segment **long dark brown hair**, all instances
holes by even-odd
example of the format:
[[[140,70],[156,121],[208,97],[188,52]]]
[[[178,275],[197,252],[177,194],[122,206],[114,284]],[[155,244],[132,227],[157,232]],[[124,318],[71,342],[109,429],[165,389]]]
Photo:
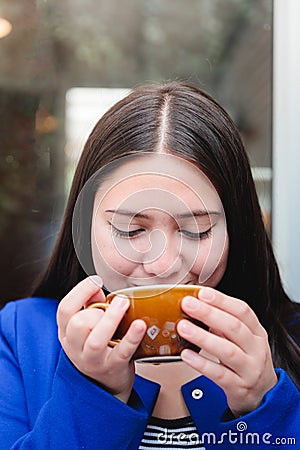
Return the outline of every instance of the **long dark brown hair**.
[[[231,118],[215,100],[197,87],[178,82],[173,82],[165,84],[141,86],[111,108],[96,124],[86,143],[75,174],[60,232],[49,265],[40,278],[32,295],[61,299],[80,281],[87,276],[77,257],[72,237],[72,219],[77,198],[87,182],[97,171],[113,161],[117,162],[121,157],[164,150],[172,154],[181,156],[196,163],[212,182],[219,193],[225,211],[230,245],[227,269],[217,289],[227,294],[245,301],[251,306],[268,333],[275,367],[284,367],[300,388],[300,351],[296,342],[300,343],[299,322],[295,317],[299,313],[298,304],[290,300],[284,291],[270,241],[266,232],[248,159],[239,134]],[[90,227],[93,205],[91,200],[84,205],[84,214],[89,217],[88,224],[79,237],[90,247]],[[89,272],[93,273],[93,263],[90,251]]]

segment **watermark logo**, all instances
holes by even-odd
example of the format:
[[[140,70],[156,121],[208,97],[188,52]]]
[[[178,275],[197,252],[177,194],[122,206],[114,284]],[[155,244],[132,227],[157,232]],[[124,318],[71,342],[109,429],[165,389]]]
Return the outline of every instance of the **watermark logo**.
[[[177,444],[192,445],[202,445],[203,450],[205,450],[205,445],[218,445],[222,444],[241,445],[258,445],[291,446],[296,446],[297,442],[296,437],[286,436],[275,436],[269,432],[262,433],[249,430],[246,421],[240,421],[236,424],[236,428],[219,434],[212,432],[203,432],[201,435],[194,431],[188,433],[184,433],[181,431],[177,433],[171,430],[165,429],[164,432],[158,434],[157,438],[158,444],[179,445]]]
[[[245,431],[246,429],[247,431],[247,426],[246,422],[242,421],[241,421],[237,423],[237,430],[241,432]]]

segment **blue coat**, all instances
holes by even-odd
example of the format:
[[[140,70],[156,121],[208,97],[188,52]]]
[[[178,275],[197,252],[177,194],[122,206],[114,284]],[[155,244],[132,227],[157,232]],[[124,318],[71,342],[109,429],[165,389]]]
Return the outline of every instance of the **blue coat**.
[[[126,405],[87,378],[74,367],[61,348],[57,336],[56,313],[58,303],[54,300],[35,298],[9,303],[0,313],[1,338],[0,347],[0,449],[69,450],[85,449],[90,450],[110,450],[137,449],[159,392],[159,385],[137,376],[130,402]],[[182,392],[186,403],[197,428],[199,439],[207,450],[226,449],[238,449],[277,448],[300,448],[300,393],[284,371],[277,370],[279,383],[266,394],[259,408],[239,419],[225,421],[224,413],[227,409],[226,399],[222,390],[203,375],[182,387]]]

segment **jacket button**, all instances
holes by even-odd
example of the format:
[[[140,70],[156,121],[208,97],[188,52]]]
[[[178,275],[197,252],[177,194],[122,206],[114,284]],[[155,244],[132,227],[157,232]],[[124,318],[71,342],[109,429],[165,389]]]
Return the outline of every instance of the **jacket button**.
[[[193,390],[192,393],[192,397],[196,400],[197,400],[201,399],[203,395],[203,391],[201,389],[197,388]]]

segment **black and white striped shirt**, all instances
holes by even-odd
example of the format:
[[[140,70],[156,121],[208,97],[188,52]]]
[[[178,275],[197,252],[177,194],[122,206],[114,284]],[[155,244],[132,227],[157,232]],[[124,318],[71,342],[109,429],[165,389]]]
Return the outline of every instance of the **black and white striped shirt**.
[[[191,417],[187,417],[176,419],[159,419],[152,416],[147,426],[143,438],[139,447],[139,450],[161,450],[168,449],[185,450],[190,449],[205,450],[205,447],[201,443],[201,438],[198,433]]]

